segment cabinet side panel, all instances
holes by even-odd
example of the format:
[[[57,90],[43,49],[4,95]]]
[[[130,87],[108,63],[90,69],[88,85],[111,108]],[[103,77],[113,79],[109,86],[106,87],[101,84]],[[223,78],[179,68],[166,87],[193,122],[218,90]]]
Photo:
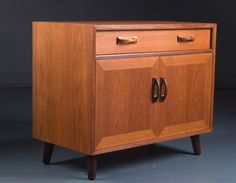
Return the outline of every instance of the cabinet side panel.
[[[80,25],[64,23],[39,23],[33,23],[33,138],[51,143],[87,154],[91,154],[93,147],[93,136],[94,114],[94,90],[93,77],[95,53],[94,38],[95,32],[93,27],[86,25]]]
[[[212,59],[213,63],[212,74],[212,88],[211,105],[211,120],[210,118],[211,122],[210,129],[212,132],[213,128],[213,122],[214,106],[214,98],[215,82],[215,72],[216,56],[216,52],[217,36],[217,24],[214,24],[214,26],[212,30],[212,34],[211,38],[212,46],[213,54]]]

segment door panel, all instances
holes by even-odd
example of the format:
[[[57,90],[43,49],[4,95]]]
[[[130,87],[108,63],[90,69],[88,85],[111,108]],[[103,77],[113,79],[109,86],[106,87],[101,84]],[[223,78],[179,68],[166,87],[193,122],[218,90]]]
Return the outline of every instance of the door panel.
[[[157,77],[158,73],[158,58],[152,57],[148,57],[146,58],[132,58],[120,59],[98,60],[96,62],[96,99],[95,132],[95,148],[96,150],[138,142],[157,138],[156,137],[155,130],[156,114],[158,110],[156,103],[152,103],[151,97],[152,79],[153,77]]]
[[[158,118],[158,138],[163,139],[178,135],[191,133],[197,131],[205,131],[211,128],[210,116],[211,112],[212,84],[212,53],[207,53],[205,54],[183,55],[176,56],[172,56],[160,57],[160,77],[166,78],[167,84],[167,96],[164,102],[160,102],[160,112]]]

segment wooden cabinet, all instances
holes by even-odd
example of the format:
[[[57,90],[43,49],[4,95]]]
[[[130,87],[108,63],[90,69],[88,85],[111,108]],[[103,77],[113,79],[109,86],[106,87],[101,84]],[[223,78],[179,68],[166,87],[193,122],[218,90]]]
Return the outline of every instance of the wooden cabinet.
[[[44,157],[43,162],[49,164],[54,144],[84,153],[88,156],[88,179],[95,179],[96,165],[96,155],[123,149],[156,143],[162,141],[185,137],[191,137],[195,154],[200,154],[199,134],[210,132],[212,128],[213,101],[216,34],[216,24],[210,23],[155,22],[33,22],[33,138],[45,141]]]

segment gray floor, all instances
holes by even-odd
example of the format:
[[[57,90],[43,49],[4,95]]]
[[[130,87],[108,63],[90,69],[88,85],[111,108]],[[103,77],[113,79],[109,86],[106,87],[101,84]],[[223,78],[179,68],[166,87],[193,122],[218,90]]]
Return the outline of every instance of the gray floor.
[[[217,90],[216,95],[214,124],[215,122],[214,133],[203,135],[201,139],[203,155],[199,156],[192,155],[192,150],[189,138],[182,139],[155,145],[154,151],[149,151],[147,147],[138,148],[109,154],[99,157],[98,162],[97,180],[94,182],[122,182],[177,183],[236,183],[236,177],[236,90]],[[41,163],[42,147],[42,143],[35,141],[31,139],[31,88],[0,88],[0,183],[45,183],[57,183],[88,182],[85,167],[85,159],[83,155],[57,147],[53,155],[53,165],[45,166]]]

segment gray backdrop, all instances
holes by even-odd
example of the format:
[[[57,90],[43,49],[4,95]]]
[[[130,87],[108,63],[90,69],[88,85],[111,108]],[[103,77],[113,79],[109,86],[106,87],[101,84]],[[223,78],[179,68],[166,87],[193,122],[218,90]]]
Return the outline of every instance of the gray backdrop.
[[[170,20],[191,21],[218,22],[218,39],[217,56],[216,79],[216,86],[223,88],[236,88],[236,76],[235,72],[236,62],[234,58],[235,52],[234,52],[236,41],[236,0],[230,0],[225,1],[203,0],[193,1],[189,0],[179,1],[167,0],[148,0],[144,1],[134,0],[135,1],[128,0],[124,1],[100,0],[95,1],[89,0],[0,0],[0,87],[8,86],[9,87],[31,87],[31,56],[31,22],[35,20]]]

